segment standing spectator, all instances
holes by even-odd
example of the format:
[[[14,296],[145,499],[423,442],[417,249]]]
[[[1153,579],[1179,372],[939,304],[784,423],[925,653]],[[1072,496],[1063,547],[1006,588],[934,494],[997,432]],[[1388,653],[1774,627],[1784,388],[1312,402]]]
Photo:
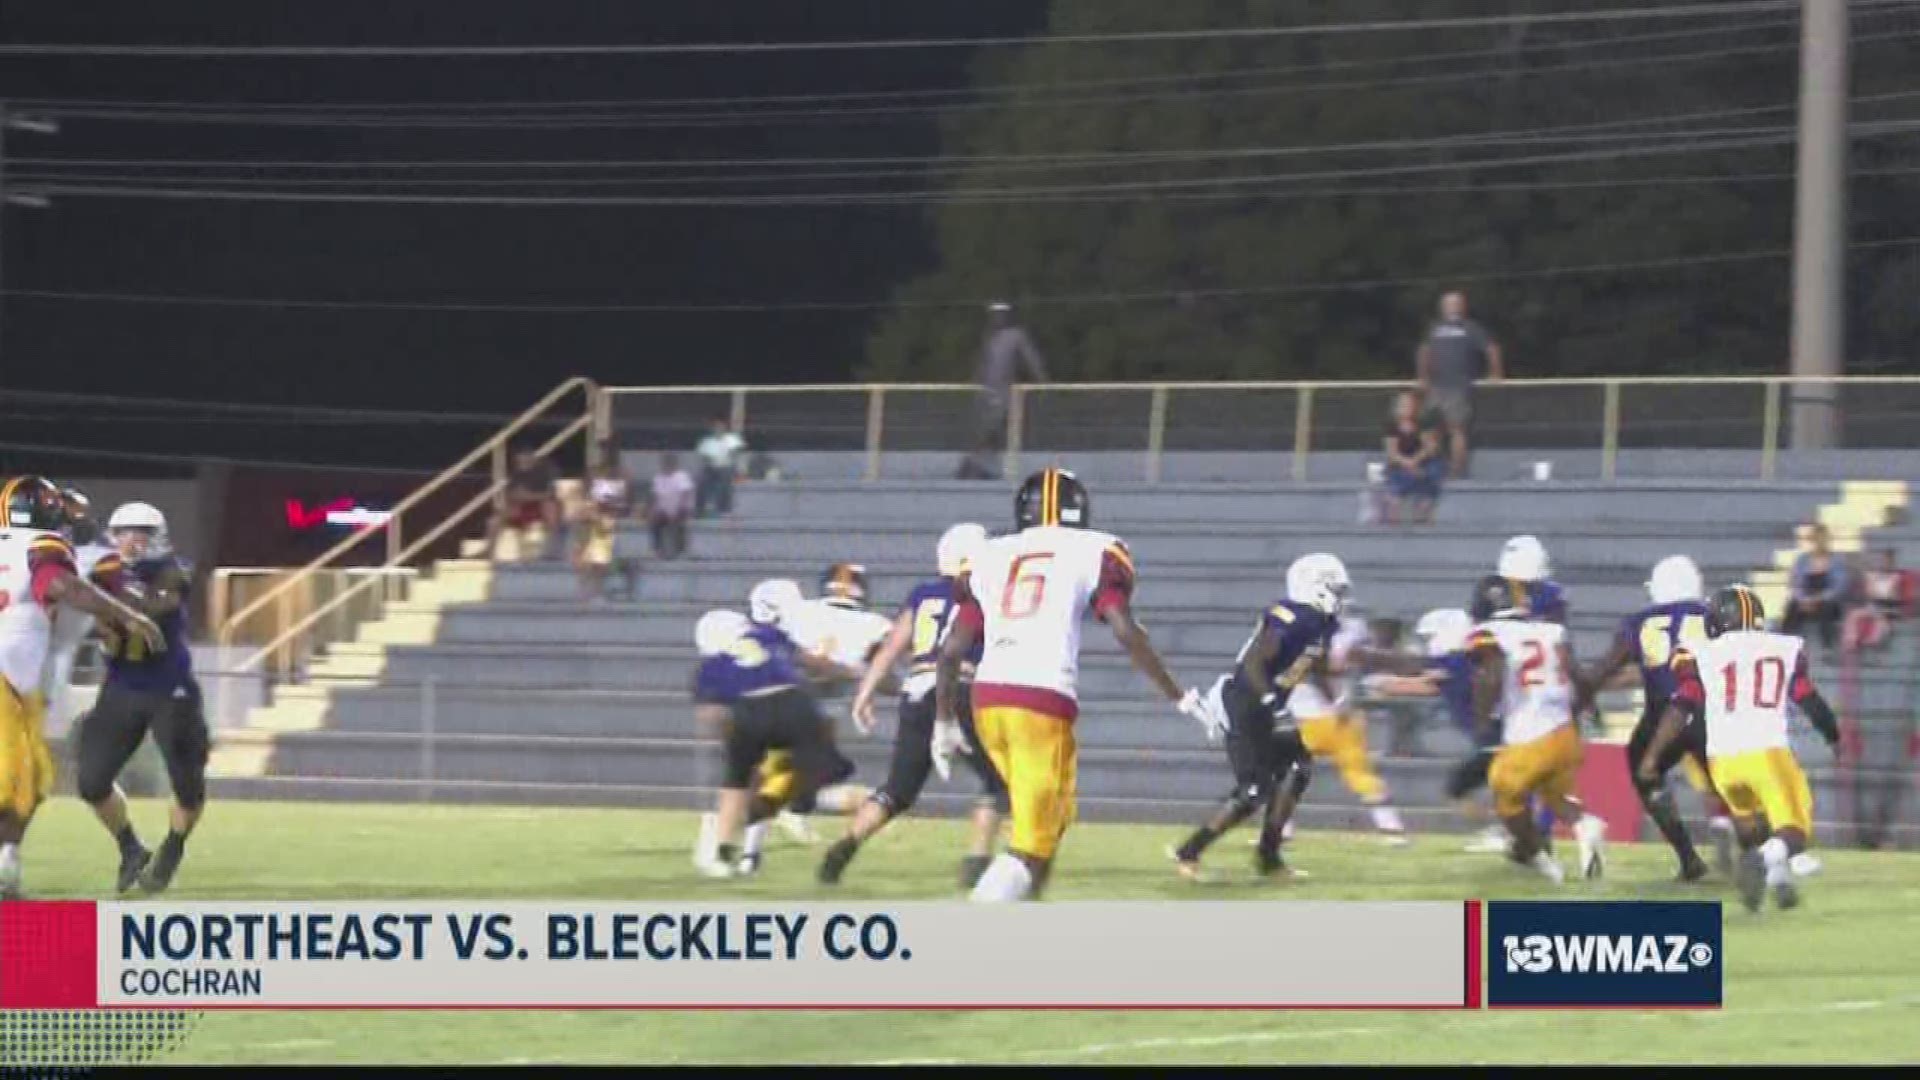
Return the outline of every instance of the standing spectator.
[[[726,419],[714,419],[708,434],[697,444],[696,453],[701,458],[701,469],[698,479],[696,514],[701,517],[731,513],[733,506],[733,489],[738,467],[739,454],[746,449],[745,439],[733,430]]]
[[[1468,429],[1472,418],[1471,392],[1476,381],[1500,382],[1505,374],[1502,350],[1499,345],[1477,322],[1468,317],[1466,296],[1455,290],[1440,298],[1439,318],[1433,323],[1417,353],[1417,378],[1424,400],[1444,417],[1451,446],[1452,473],[1455,478],[1466,477],[1469,457]]]
[[[1419,394],[1405,391],[1397,396],[1383,442],[1387,463],[1387,480],[1390,496],[1387,506],[1387,519],[1391,524],[1403,521],[1426,523],[1431,521],[1446,469],[1441,449],[1440,425],[1444,422],[1431,411],[1422,409]]]
[[[1822,647],[1830,650],[1834,647],[1844,599],[1847,595],[1849,583],[1846,563],[1832,552],[1830,533],[1825,525],[1816,523],[1808,530],[1809,548],[1797,557],[1791,570],[1789,598],[1781,629],[1786,633],[1804,637],[1803,629],[1809,621],[1817,626]]]
[[[620,524],[635,514],[631,479],[619,465],[616,456],[609,454],[607,459],[595,467],[590,477],[574,545],[574,560],[583,598],[591,601],[603,598],[605,580],[610,567],[618,567],[625,585],[623,599],[635,598],[638,561],[631,553],[621,550]]]
[[[960,479],[998,479],[1001,473],[996,461],[996,448],[1005,446],[1005,429],[1014,385],[1024,376],[1031,382],[1046,382],[1048,377],[1043,359],[1025,330],[1014,319],[1010,305],[996,301],[989,308],[989,316],[976,376],[980,390],[977,402],[974,447],[961,461],[957,474]]]
[[[507,480],[502,509],[493,519],[488,538],[490,549],[496,544],[505,531],[513,531],[523,558],[526,548],[528,531],[536,526],[541,528],[542,558],[552,558],[561,528],[561,508],[556,493],[556,473],[553,464],[525,447],[515,452]]]
[[[661,459],[660,469],[653,478],[649,517],[654,553],[664,559],[677,558],[688,547],[688,522],[694,510],[696,485],[692,477],[679,465],[677,455],[665,452]]]

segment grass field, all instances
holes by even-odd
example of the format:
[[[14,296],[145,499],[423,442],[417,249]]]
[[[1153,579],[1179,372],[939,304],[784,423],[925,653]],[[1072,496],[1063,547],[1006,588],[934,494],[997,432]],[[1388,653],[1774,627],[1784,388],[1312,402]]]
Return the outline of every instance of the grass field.
[[[1829,851],[1801,909],[1750,915],[1729,899],[1725,921],[1726,1008],[1682,1013],[960,1013],[207,1013],[168,1063],[693,1063],[938,1061],[960,1063],[1893,1062],[1920,1056],[1920,855]],[[693,876],[688,858],[693,816],[666,812],[216,802],[170,895],[177,899],[822,899],[811,873],[818,850],[774,842],[759,878],[712,883]],[[1406,899],[1727,896],[1722,885],[1676,887],[1664,848],[1616,846],[1608,881],[1554,889],[1494,856],[1462,854],[1458,835],[1422,838],[1410,849],[1390,850],[1351,834],[1303,834],[1292,860],[1312,876],[1286,884],[1256,884],[1246,870],[1251,852],[1237,835],[1221,842],[1211,860],[1221,883],[1197,886],[1175,878],[1162,850],[1180,831],[1171,827],[1079,825],[1069,837],[1050,899]],[[909,822],[870,844],[835,895],[852,899],[957,897],[953,870],[963,835],[957,822]],[[35,897],[108,898],[114,862],[112,843],[77,802],[65,798],[45,808],[26,845],[27,887]],[[150,842],[164,829],[160,805],[137,805],[136,820]]]

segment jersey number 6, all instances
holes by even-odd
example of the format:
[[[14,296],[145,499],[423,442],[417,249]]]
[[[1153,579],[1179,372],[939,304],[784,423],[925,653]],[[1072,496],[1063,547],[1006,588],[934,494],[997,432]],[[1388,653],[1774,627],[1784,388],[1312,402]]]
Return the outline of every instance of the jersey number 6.
[[[1010,565],[1000,605],[1000,614],[1007,619],[1021,619],[1033,615],[1042,604],[1047,580],[1047,571],[1055,557],[1053,552],[1035,552],[1019,556]]]

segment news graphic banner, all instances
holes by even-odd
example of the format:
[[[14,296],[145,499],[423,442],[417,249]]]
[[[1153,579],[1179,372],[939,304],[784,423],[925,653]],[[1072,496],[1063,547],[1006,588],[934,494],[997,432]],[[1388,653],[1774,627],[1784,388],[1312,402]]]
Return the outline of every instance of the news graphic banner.
[[[1723,998],[1722,906],[1716,901],[1637,901],[1629,902],[1493,902],[1487,905],[1487,1001],[1493,1007],[1683,1008],[1720,1006]]]
[[[0,1009],[601,1008],[1468,1008],[1480,1005],[1479,904],[1453,902],[1086,902],[1010,905],[915,901],[881,905],[622,903],[204,903],[56,901],[0,904]]]

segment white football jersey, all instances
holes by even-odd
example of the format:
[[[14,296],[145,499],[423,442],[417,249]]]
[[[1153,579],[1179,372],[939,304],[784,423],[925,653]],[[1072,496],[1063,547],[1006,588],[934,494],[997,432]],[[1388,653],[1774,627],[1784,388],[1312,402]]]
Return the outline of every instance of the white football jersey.
[[[1357,679],[1351,672],[1332,674],[1327,681],[1332,697],[1312,678],[1305,679],[1295,686],[1287,700],[1287,707],[1296,720],[1311,720],[1335,714],[1344,706],[1335,704],[1348,697]],[[1330,669],[1343,668],[1354,649],[1366,643],[1372,634],[1362,620],[1341,621],[1328,644],[1327,657]]]
[[[54,533],[32,530],[0,530],[0,675],[20,696],[41,691],[52,640],[52,610],[36,600],[33,594],[31,561],[36,550],[56,546],[71,560],[72,547]]]
[[[884,615],[868,610],[835,606],[819,599],[807,601],[783,623],[783,627],[801,648],[863,673],[875,647],[891,630],[891,621]]]
[[[1565,627],[1557,623],[1496,619],[1478,625],[1469,641],[1469,650],[1488,637],[1498,644],[1505,656],[1505,683],[1501,705],[1504,744],[1528,743],[1572,722],[1573,692],[1571,674],[1563,660],[1562,648],[1568,638]]]
[[[1798,637],[1758,630],[1733,631],[1696,643],[1689,650],[1703,695],[1708,755],[1717,757],[1759,750],[1789,748],[1788,713],[1796,677],[1804,677],[1804,644]]]
[[[1103,580],[1109,574],[1130,589],[1133,571],[1131,557],[1122,542],[1108,533],[1061,526],[1040,526],[988,541],[975,552],[966,574],[967,590],[981,608],[984,650],[975,674],[975,686],[999,685],[1046,690],[1075,702],[1081,625]]]
[[[74,608],[62,606],[52,612],[51,640],[40,687],[49,705],[49,716],[59,716],[65,713],[78,651],[95,625],[95,616]],[[89,579],[104,560],[121,558],[112,546],[95,543],[78,547],[74,551],[78,576]]]

